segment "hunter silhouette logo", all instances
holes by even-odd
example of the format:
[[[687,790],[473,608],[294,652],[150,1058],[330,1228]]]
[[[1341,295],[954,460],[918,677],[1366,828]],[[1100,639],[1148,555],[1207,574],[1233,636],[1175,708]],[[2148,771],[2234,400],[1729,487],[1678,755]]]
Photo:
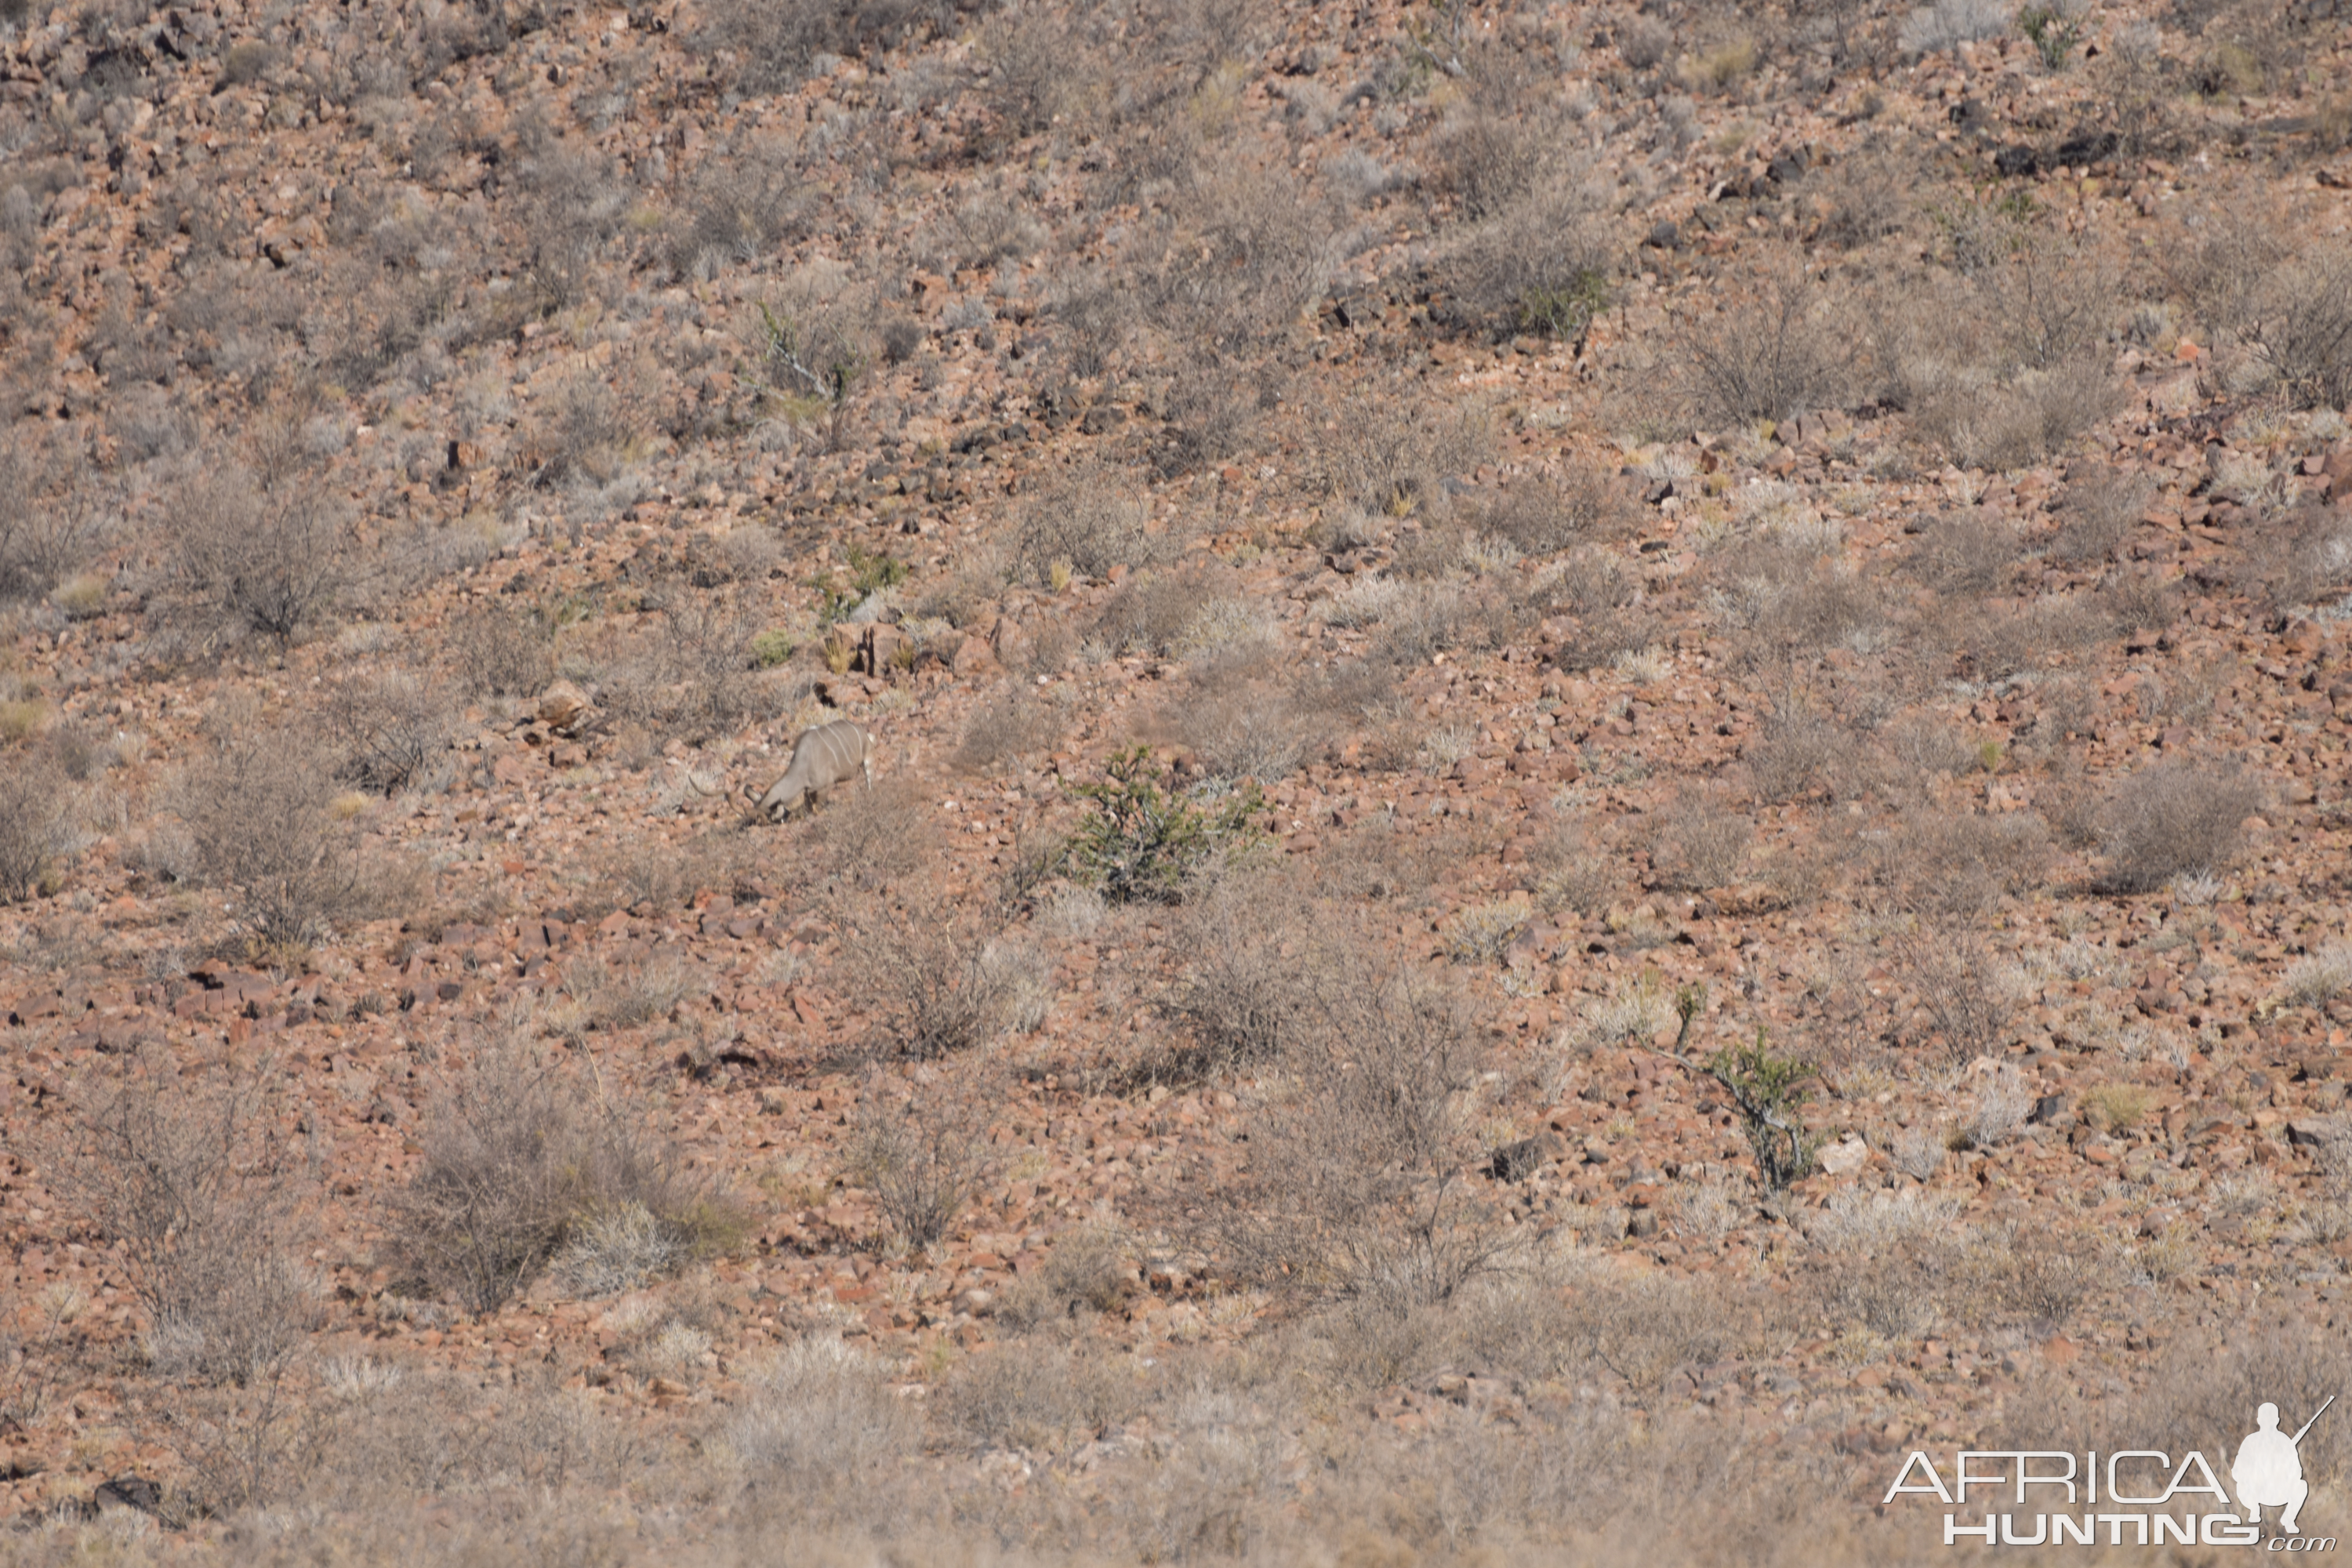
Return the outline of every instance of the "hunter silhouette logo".
[[[2105,1543],[2111,1545],[2231,1545],[2295,1553],[2335,1551],[2336,1538],[2304,1534],[2298,1518],[2311,1490],[2303,1468],[2302,1442],[2336,1399],[2331,1394],[2292,1436],[2281,1430],[2278,1405],[2263,1402],[2230,1465],[2228,1489],[2202,1453],[2191,1449],[2178,1458],[2162,1450],[1966,1450],[1957,1454],[1949,1484],[1926,1451],[1911,1452],[1881,1502],[1885,1505],[1906,1494],[1931,1496],[1955,1510],[1944,1514],[1944,1542],[2013,1546]],[[2009,1502],[2017,1511],[1986,1512],[1973,1524],[1959,1510],[1970,1504],[1972,1488],[1979,1509]],[[2263,1510],[2275,1510],[2275,1531],[2264,1541]]]
[[[2248,1435],[2240,1446],[2231,1470],[2232,1481],[2247,1523],[2260,1523],[2262,1507],[2281,1508],[2280,1529],[2289,1535],[2300,1534],[2296,1518],[2310,1489],[2301,1472],[2300,1442],[2334,1401],[2333,1394],[2291,1439],[2278,1431],[2279,1413],[2276,1405],[2265,1402],[2257,1410],[2257,1430]]]

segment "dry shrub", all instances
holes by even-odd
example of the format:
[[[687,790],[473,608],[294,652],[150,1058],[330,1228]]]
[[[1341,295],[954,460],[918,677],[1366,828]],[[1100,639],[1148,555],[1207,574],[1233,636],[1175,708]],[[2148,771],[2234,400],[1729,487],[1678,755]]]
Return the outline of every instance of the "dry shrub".
[[[1280,635],[1261,608],[1239,600],[1217,599],[1204,604],[1179,635],[1174,651],[1187,659],[1186,676],[1154,717],[1168,737],[1190,750],[1209,776],[1229,782],[1249,778],[1269,785],[1287,776],[1322,740],[1328,727],[1326,715],[1348,696],[1329,692],[1329,679],[1304,681],[1285,667]]]
[[[468,695],[530,696],[541,690],[554,673],[553,653],[543,628],[533,616],[498,605],[475,607],[451,623],[443,646]]]
[[[1717,611],[1729,628],[1740,634],[1750,662],[1782,669],[1826,647],[1854,643],[1873,636],[1887,618],[1884,596],[1877,583],[1846,567],[1835,552],[1824,550],[1811,541],[1773,531],[1746,537],[1718,552],[1709,565]]]
[[[0,605],[42,598],[81,566],[99,542],[102,488],[83,462],[44,451],[18,427],[0,435]]]
[[[773,716],[779,700],[776,689],[762,675],[755,644],[763,626],[740,606],[728,601],[681,594],[665,606],[659,631],[605,669],[600,702],[616,722],[635,724],[655,734],[677,737],[697,744],[734,733]]]
[[[1907,161],[1884,153],[1867,151],[1840,159],[1808,182],[1804,204],[1819,216],[1818,238],[1845,250],[1862,247],[1901,231],[1908,216],[1912,194],[1918,186],[1920,171]]]
[[[320,1285],[296,1254],[296,1213],[307,1179],[299,1151],[280,1126],[267,1072],[182,1072],[171,1065],[126,1058],[118,1072],[92,1085],[57,1163],[60,1186],[80,1204],[100,1233],[121,1245],[135,1295],[149,1318],[145,1342],[149,1363],[164,1377],[191,1376],[215,1384],[267,1384],[282,1375],[320,1316]]]
[[[739,828],[722,828],[679,842],[653,837],[633,839],[591,858],[582,873],[580,908],[602,913],[649,904],[657,910],[674,910],[689,904],[703,891],[731,890],[758,869],[761,858],[751,839]]]
[[[2196,1444],[2206,1454],[2228,1453],[2252,1425],[2258,1405],[2270,1402],[2279,1406],[2281,1426],[2291,1432],[2303,1426],[2331,1395],[2339,1394],[2352,1380],[2352,1360],[2340,1338],[2286,1322],[2228,1333],[2225,1342],[2186,1357],[2182,1374],[2153,1383],[2139,1398],[2142,1408],[2131,1429],[2178,1433],[2181,1445]],[[2340,1480],[2352,1468],[2352,1436],[2333,1412],[2312,1426],[2296,1450],[2305,1479],[2316,1488]]]
[[[2340,409],[2352,402],[2352,247],[2339,244],[2314,246],[2278,267],[2259,284],[2237,333],[2295,407]]]
[[[364,918],[396,892],[385,870],[362,865],[351,823],[338,819],[332,805],[334,765],[318,754],[306,736],[289,731],[250,731],[226,735],[210,756],[191,766],[180,783],[173,805],[194,843],[198,874],[210,885],[234,893],[233,924],[251,940],[270,947],[296,948],[319,941],[340,921]]]
[[[2100,815],[2099,837],[2109,861],[2100,885],[2116,892],[2145,892],[2162,888],[2177,877],[2219,874],[2234,859],[2242,842],[2244,819],[2259,809],[2263,793],[2257,782],[2235,768],[2212,768],[2187,763],[2162,763],[2135,773],[2114,790]]]
[[[1054,720],[1025,683],[1008,683],[974,710],[953,758],[957,768],[981,773],[1001,766],[1018,765],[1022,759],[1051,744],[1055,735]]]
[[[1380,967],[1366,946],[1335,941],[1334,957],[1318,968],[1314,1039],[1289,1056],[1290,1072],[1252,1115],[1249,1171],[1209,1226],[1244,1275],[1291,1290],[1355,1300],[1390,1315],[1451,1299],[1464,1285],[1499,1266],[1515,1243],[1488,1191],[1470,1172],[1479,1152],[1475,1096],[1485,1056],[1475,1024],[1454,994],[1414,972]]]
[[[1319,433],[1318,467],[1328,488],[1339,499],[1375,519],[1443,513],[1447,501],[1440,479],[1473,470],[1490,450],[1492,437],[1474,408],[1421,401],[1400,388],[1367,394],[1345,403]]]
[[[674,951],[658,952],[615,966],[585,955],[566,965],[563,989],[583,1009],[587,1021],[605,1029],[631,1028],[668,1017],[682,1004],[709,994],[709,978]]]
[[[389,796],[404,789],[428,786],[453,738],[457,717],[441,689],[402,671],[349,677],[335,682],[320,708],[325,730],[341,756],[336,775],[363,789]]]
[[[1903,552],[1903,568],[1916,580],[1941,594],[1984,597],[1999,594],[2007,586],[2020,562],[2020,542],[2014,530],[1996,515],[1975,510],[1930,519]]]
[[[1592,843],[1589,829],[1580,819],[1559,823],[1540,837],[1528,858],[1536,902],[1548,915],[1570,912],[1589,918],[1607,908],[1622,883],[1623,868],[1616,858]]]
[[[1781,805],[1827,784],[1852,744],[1851,739],[1837,723],[1804,699],[1778,701],[1759,723],[1757,742],[1741,749],[1741,757],[1759,800]]]
[[[1129,252],[1157,258],[1138,268],[1137,292],[1146,318],[1171,344],[1210,346],[1227,360],[1251,354],[1290,328],[1319,298],[1334,260],[1334,205],[1282,162],[1258,169],[1212,159],[1199,167],[1171,199],[1143,222],[1148,243]]]
[[[1829,318],[1832,304],[1811,276],[1793,267],[1756,279],[1745,291],[1752,296],[1710,320],[1683,319],[1671,331],[1678,372],[1675,389],[1685,417],[1707,428],[1738,429],[1843,402],[1857,347],[1851,334]]]
[[[1116,1227],[1096,1224],[1069,1231],[1057,1237],[1043,1266],[1021,1278],[1011,1286],[993,1311],[998,1321],[1024,1332],[1067,1323],[1083,1314],[1116,1311],[1139,1288],[1138,1273],[1130,1259],[1132,1241]]]
[[[1224,578],[1220,573],[1192,569],[1145,574],[1119,588],[1105,604],[1088,635],[1097,647],[1111,658],[1138,653],[1163,657],[1172,655],[1195,618],[1218,595]]]
[[[2101,350],[2118,296],[2114,278],[2083,256],[1988,207],[1965,205],[1945,216],[1955,267],[1892,289],[1877,304],[1887,323],[1881,396],[1906,409],[1920,435],[1947,447],[1965,465],[2006,469],[2035,460],[2114,412],[2123,396]]]
[[[2124,473],[2103,466],[2070,479],[2060,505],[2060,525],[2046,550],[2050,559],[2065,565],[2094,565],[2108,559],[2126,542],[2155,497],[2155,486],[2147,476]]]
[[[1755,830],[1752,821],[1728,809],[1715,792],[1701,788],[1685,788],[1660,811],[1651,847],[1653,868],[1660,886],[1699,890],[1722,887],[1738,881]]]
[[[1549,555],[1585,543],[1610,539],[1622,532],[1633,515],[1633,498],[1614,477],[1580,466],[1561,480],[1527,479],[1513,484],[1478,512],[1472,523],[1481,532],[1503,540],[1528,555]],[[1588,567],[1608,557],[1597,557]]]
[[[2038,816],[2023,813],[1979,815],[1930,802],[1907,807],[1895,824],[1857,842],[1874,883],[1889,890],[1902,907],[1951,915],[1973,915],[1990,907],[2000,898],[2021,894],[2040,884],[2047,867],[2050,849],[2047,828]]]
[[[731,1204],[690,1173],[678,1151],[648,1128],[646,1108],[592,1098],[579,1077],[539,1058],[527,1045],[510,1042],[487,1050],[443,1083],[426,1118],[422,1167],[394,1201],[394,1246],[404,1267],[469,1311],[487,1314],[503,1305],[596,1217],[639,1208],[655,1218],[673,1244],[669,1256],[681,1259],[731,1247],[741,1224]],[[574,1258],[573,1274],[592,1278],[596,1271]]]
[[[2095,1239],[2013,1226],[1982,1232],[1957,1265],[1950,1296],[1963,1318],[2020,1324],[2043,1336],[2063,1330],[2088,1300],[2111,1283],[2112,1267]]]
[[[877,779],[872,788],[840,789],[800,829],[797,842],[778,870],[802,889],[869,891],[887,888],[929,863],[938,841],[933,816],[915,781],[902,776]]]
[[[1463,324],[1501,334],[1520,333],[1580,342],[1592,321],[1609,303],[1612,257],[1606,230],[1584,192],[1561,181],[1526,194],[1495,197],[1503,202],[1454,245],[1440,265]],[[1474,162],[1491,174],[1501,173],[1493,155],[1507,150],[1473,120],[1468,135],[1482,151]]]
[[[59,831],[65,820],[66,779],[47,754],[18,749],[0,753],[0,902],[31,896],[43,890],[52,860],[59,849]]]
[[[919,1069],[903,1098],[877,1067],[866,1077],[851,1160],[858,1180],[872,1193],[896,1234],[913,1248],[928,1247],[940,1239],[977,1187],[988,1166],[988,1108],[997,1100],[981,1067],[962,1063],[961,1070]]]
[[[1921,921],[1896,936],[1891,942],[1896,973],[1927,1011],[1946,1053],[1955,1064],[1997,1055],[2006,1047],[2016,1000],[2015,978],[1972,930],[1956,922]]]
[[[1080,1346],[1025,1343],[977,1355],[968,1360],[942,1392],[942,1415],[951,1430],[978,1448],[1000,1447],[1057,1455],[1128,1416],[1140,1404],[1143,1391],[1132,1372],[1110,1353]]]
[[[1740,1341],[1718,1289],[1705,1281],[1655,1274],[1623,1279],[1596,1279],[1580,1287],[1570,1306],[1568,1331],[1580,1352],[1622,1378],[1641,1395],[1655,1394],[1676,1369],[1721,1361]]]
[[[272,637],[283,647],[332,616],[357,575],[358,545],[334,498],[341,492],[305,475],[289,475],[268,486],[232,460],[217,458],[182,478],[169,501],[168,543],[174,570],[173,586],[179,611],[207,644],[250,630]]]
[[[1186,1066],[1202,1074],[1260,1068],[1285,1061],[1318,1026],[1318,963],[1328,956],[1318,949],[1315,908],[1288,885],[1264,875],[1229,878],[1184,910],[1180,949],[1191,956],[1172,1001],[1173,1012],[1188,1025],[1193,1043]]]
[[[1045,130],[1059,119],[1075,127],[1089,117],[1107,83],[1079,16],[1059,8],[1024,6],[993,17],[981,37],[980,51],[990,66],[990,79],[981,92],[983,100],[1009,135],[1022,137]]]
[[[1088,468],[1074,470],[1065,480],[1045,489],[1024,512],[1014,548],[1013,570],[1024,582],[1049,584],[1057,566],[1097,581],[1107,579],[1115,566],[1133,570],[1169,559],[1182,546],[1182,536],[1172,529],[1150,530],[1149,504],[1109,469]]]
[[[781,1478],[800,1508],[838,1493],[876,1487],[915,1449],[922,1433],[919,1407],[897,1394],[888,1365],[829,1337],[798,1340],[745,1379],[745,1392],[725,1429],[728,1442],[756,1486],[772,1477]]]
[[[880,1038],[890,1049],[919,1060],[934,1060],[990,1044],[1008,1024],[1013,977],[1003,965],[990,962],[990,950],[999,932],[992,921],[962,911],[934,889],[909,889],[895,900],[887,897],[837,903],[835,919],[841,931],[853,986],[867,1009],[881,1017]]]

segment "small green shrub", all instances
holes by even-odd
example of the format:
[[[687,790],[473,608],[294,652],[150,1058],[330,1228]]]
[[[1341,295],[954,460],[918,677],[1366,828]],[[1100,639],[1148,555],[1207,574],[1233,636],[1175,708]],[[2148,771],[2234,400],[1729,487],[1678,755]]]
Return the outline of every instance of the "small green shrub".
[[[782,628],[771,628],[758,634],[751,639],[750,649],[754,658],[761,668],[773,668],[787,663],[797,649],[797,643],[791,634]]]
[[[1112,902],[1181,902],[1189,879],[1218,860],[1230,861],[1265,837],[1250,820],[1264,809],[1263,795],[1254,783],[1246,783],[1213,802],[1187,798],[1150,763],[1150,748],[1139,746],[1113,754],[1103,784],[1074,785],[1071,792],[1092,803],[1092,811],[1072,837],[1066,853],[1073,875],[1097,885]]]
[[[1696,1017],[1705,1009],[1706,987],[1693,983],[1677,989],[1675,1006],[1682,1023],[1671,1058],[1689,1070],[1710,1078],[1730,1096],[1743,1131],[1756,1155],[1759,1175],[1769,1188],[1779,1189],[1811,1172],[1821,1139],[1803,1127],[1801,1109],[1812,1096],[1805,1082],[1814,1076],[1812,1068],[1793,1058],[1776,1056],[1768,1049],[1766,1030],[1759,1025],[1752,1046],[1725,1047],[1701,1063],[1684,1056],[1684,1046]]]
[[[2018,14],[2018,26],[2032,43],[2045,68],[2054,72],[2063,69],[2074,46],[2081,40],[2080,22],[2063,14],[2058,7],[2038,5],[2029,5]]]

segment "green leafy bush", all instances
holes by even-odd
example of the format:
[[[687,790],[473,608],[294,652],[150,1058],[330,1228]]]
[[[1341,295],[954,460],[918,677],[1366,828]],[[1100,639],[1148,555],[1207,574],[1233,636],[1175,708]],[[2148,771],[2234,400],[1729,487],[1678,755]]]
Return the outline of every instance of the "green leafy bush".
[[[1264,839],[1251,819],[1265,809],[1262,794],[1254,783],[1246,783],[1218,799],[1204,800],[1178,792],[1171,780],[1151,763],[1150,747],[1139,746],[1117,752],[1108,764],[1105,783],[1072,786],[1073,793],[1092,803],[1092,810],[1072,837],[1066,853],[1072,874],[1098,887],[1112,902],[1181,902],[1189,879],[1215,861],[1230,860]]]
[[[1677,990],[1675,1004],[1682,1023],[1671,1058],[1687,1069],[1711,1079],[1730,1096],[1744,1133],[1755,1153],[1760,1175],[1769,1188],[1781,1188],[1811,1172],[1821,1140],[1803,1127],[1800,1111],[1811,1094],[1805,1082],[1814,1075],[1809,1065],[1769,1052],[1765,1030],[1759,1026],[1752,1046],[1727,1047],[1700,1063],[1682,1054],[1695,1017],[1705,1008],[1705,987],[1691,984]]]

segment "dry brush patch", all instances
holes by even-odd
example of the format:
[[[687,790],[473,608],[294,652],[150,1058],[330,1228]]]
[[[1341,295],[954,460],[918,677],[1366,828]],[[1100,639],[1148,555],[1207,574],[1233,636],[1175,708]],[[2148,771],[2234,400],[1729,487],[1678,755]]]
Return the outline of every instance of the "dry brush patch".
[[[394,1249],[413,1276],[472,1312],[493,1312],[558,1258],[575,1286],[615,1288],[691,1257],[729,1249],[739,1237],[741,1223],[731,1198],[689,1170],[674,1147],[646,1125],[646,1108],[614,1100],[520,1042],[508,1042],[449,1075],[438,1088],[423,1133],[424,1164],[394,1203]]]

